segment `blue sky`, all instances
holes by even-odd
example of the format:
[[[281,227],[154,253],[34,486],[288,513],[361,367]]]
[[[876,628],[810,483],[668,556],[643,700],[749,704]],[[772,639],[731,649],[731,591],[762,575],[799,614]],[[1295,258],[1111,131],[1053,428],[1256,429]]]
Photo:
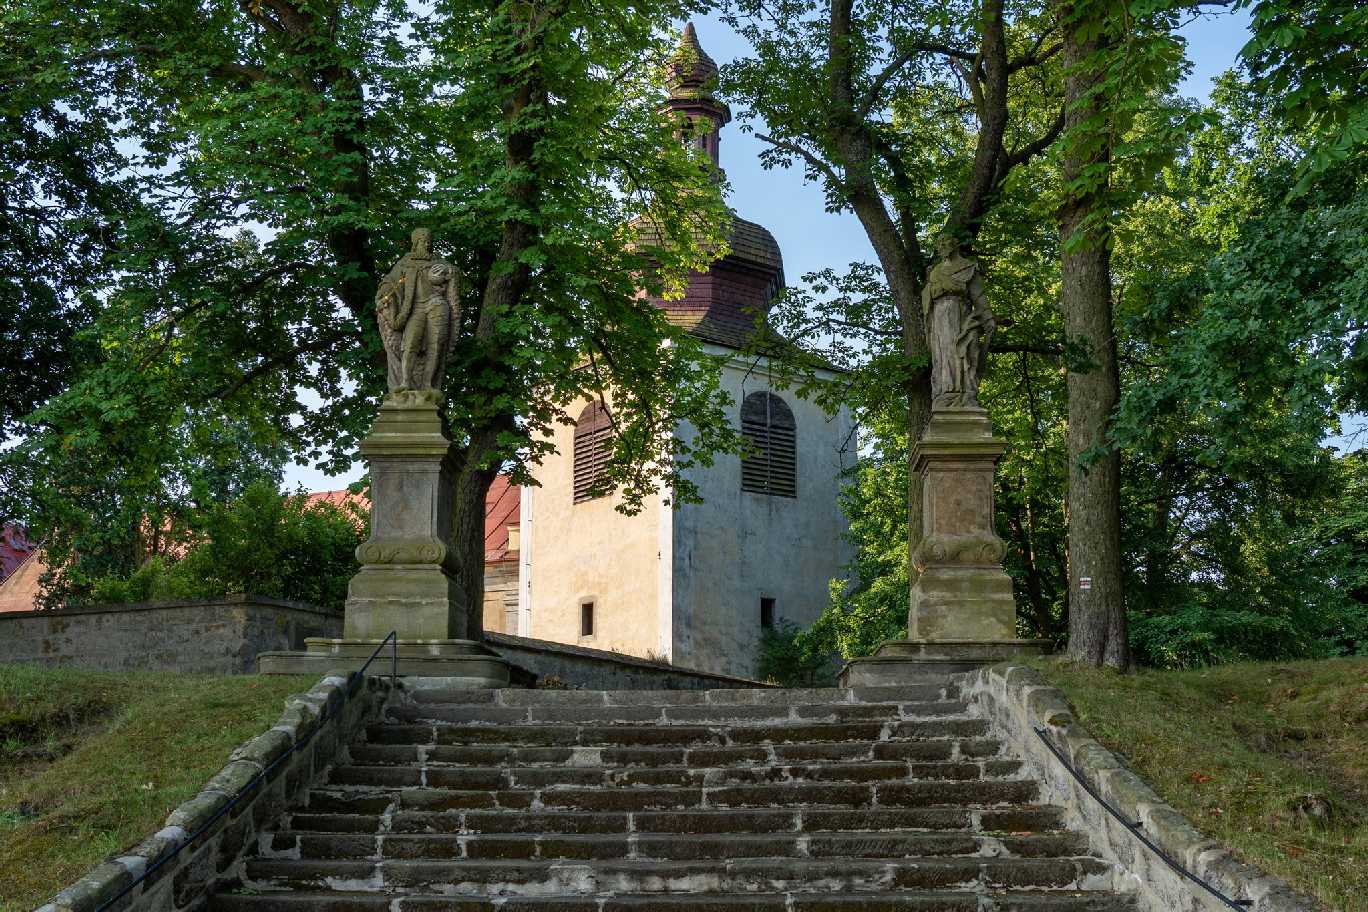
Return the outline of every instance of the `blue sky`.
[[[862,228],[853,215],[825,213],[820,189],[803,181],[801,169],[761,169],[758,157],[763,145],[755,136],[741,131],[736,122],[722,131],[721,160],[732,186],[730,203],[739,214],[772,230],[784,254],[786,277],[791,284],[807,273],[830,267],[841,271],[852,261],[873,261],[873,254]],[[1205,100],[1216,77],[1233,66],[1239,51],[1249,37],[1247,13],[1221,12],[1198,16],[1181,28],[1194,69],[1181,87],[1182,94]],[[701,45],[721,65],[747,53],[746,43],[714,15],[694,19]],[[360,465],[344,476],[330,476],[311,468],[289,466],[285,476],[289,489],[301,484],[310,491],[341,487],[363,474]]]

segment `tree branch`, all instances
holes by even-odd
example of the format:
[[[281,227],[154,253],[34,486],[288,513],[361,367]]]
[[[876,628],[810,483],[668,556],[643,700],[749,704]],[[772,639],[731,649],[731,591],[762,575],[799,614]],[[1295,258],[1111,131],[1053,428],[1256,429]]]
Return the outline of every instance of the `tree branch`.
[[[776,148],[798,155],[814,168],[824,174],[836,187],[844,192],[844,182],[832,166],[795,142],[780,139],[764,134],[756,134],[757,138],[772,145]]]

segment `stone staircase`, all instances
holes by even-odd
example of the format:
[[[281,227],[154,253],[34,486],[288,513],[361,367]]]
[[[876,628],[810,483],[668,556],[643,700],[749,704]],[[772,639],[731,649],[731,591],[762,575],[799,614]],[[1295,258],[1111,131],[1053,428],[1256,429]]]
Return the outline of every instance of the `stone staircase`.
[[[412,691],[313,787],[304,805],[288,811],[244,866],[240,888],[211,898],[210,912],[669,912],[1121,912],[1134,906],[1112,890],[1112,867],[1088,853],[1086,838],[1062,828],[1059,809],[1038,803],[1038,788],[948,685],[809,690],[625,691]]]

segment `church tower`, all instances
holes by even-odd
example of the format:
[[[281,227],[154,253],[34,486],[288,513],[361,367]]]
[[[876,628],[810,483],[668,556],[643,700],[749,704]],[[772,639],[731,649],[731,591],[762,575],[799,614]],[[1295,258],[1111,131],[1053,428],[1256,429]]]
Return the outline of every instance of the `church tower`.
[[[852,417],[844,410],[834,416],[775,383],[770,359],[742,353],[756,333],[769,332],[765,318],[785,283],[780,245],[766,228],[733,214],[727,232],[730,251],[704,272],[691,273],[682,299],[650,299],[674,323],[701,341],[708,353],[726,358],[721,384],[734,402],[734,419],[752,448],[747,458],[727,457],[689,471],[704,503],[675,506],[664,491],[634,517],[616,513],[617,495],[588,495],[610,441],[611,424],[600,402],[587,400],[570,411],[577,424],[555,431],[556,454],[546,457],[534,473],[539,485],[522,488],[518,628],[513,634],[671,661],[678,666],[747,677],[754,675],[759,644],[766,629],[813,623],[828,602],[830,581],[841,576],[850,551],[838,502],[843,471],[856,461]],[[715,96],[718,68],[688,24],[666,65],[667,109],[680,119],[680,140],[697,145],[720,170],[720,133],[731,118],[729,107]],[[696,431],[684,424],[675,433],[688,440]]]
[[[760,225],[733,215],[728,232],[729,253],[704,273],[692,273],[683,299],[651,299],[676,324],[704,341],[741,349],[750,339],[784,285],[782,254],[773,234]],[[677,48],[666,63],[668,97],[664,106],[686,125],[680,139],[695,144],[710,156],[713,166],[720,168],[719,146],[721,128],[731,121],[730,108],[714,96],[719,67],[700,45],[692,22],[684,28]]]

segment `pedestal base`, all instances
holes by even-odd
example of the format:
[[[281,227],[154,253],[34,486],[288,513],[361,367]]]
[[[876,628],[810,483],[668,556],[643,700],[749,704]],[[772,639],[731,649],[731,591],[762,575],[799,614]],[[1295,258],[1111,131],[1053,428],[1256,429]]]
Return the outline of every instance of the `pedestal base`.
[[[1013,658],[1048,654],[1051,645],[1049,640],[1008,639],[1004,640],[892,640],[884,642],[872,656],[854,659],[847,663],[840,676],[840,684],[844,687],[894,685],[933,679],[967,671]]]
[[[398,644],[397,672],[400,676],[443,678],[445,687],[500,688],[510,686],[509,663],[480,642],[456,639],[431,640],[400,640]],[[358,671],[382,641],[378,639],[345,639],[307,638],[305,652],[262,652],[258,658],[259,674],[321,675],[331,670]],[[387,644],[371,664],[367,674],[386,675],[391,673],[392,654]]]

